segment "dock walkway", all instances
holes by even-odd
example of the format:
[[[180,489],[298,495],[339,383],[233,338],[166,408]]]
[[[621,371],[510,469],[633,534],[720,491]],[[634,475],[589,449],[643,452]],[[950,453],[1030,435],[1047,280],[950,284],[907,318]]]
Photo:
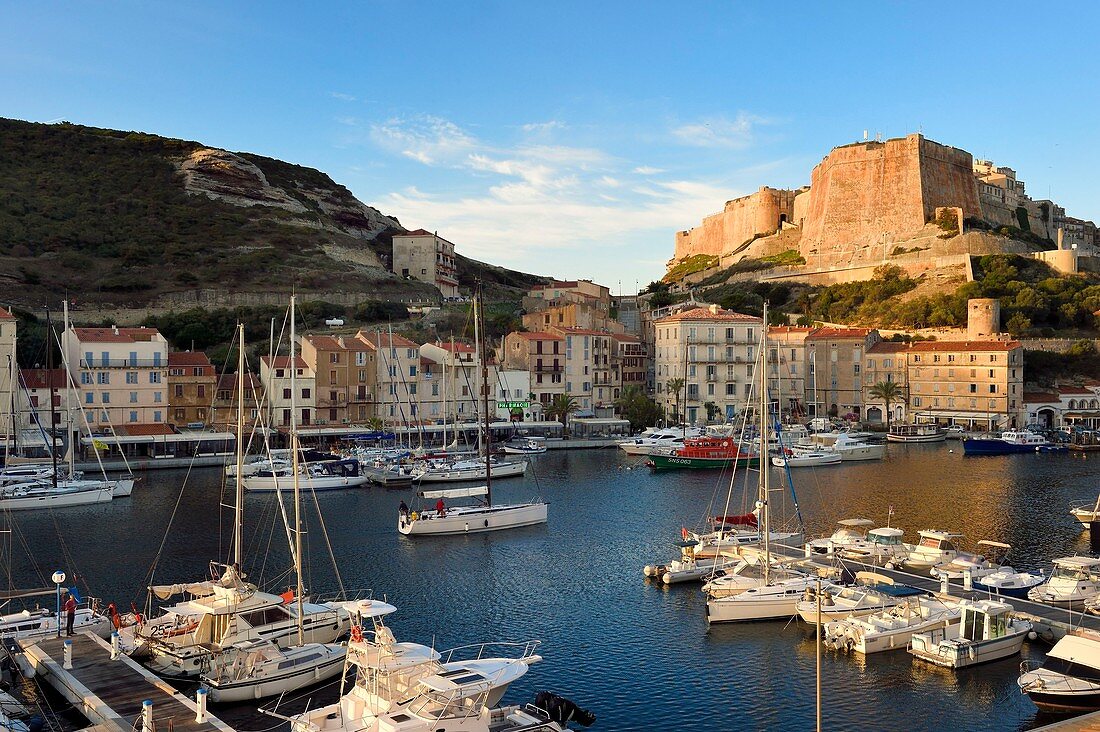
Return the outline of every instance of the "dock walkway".
[[[178,691],[124,654],[112,661],[110,644],[89,632],[66,639],[58,637],[19,643],[28,660],[39,674],[46,676],[51,685],[96,725],[107,729],[130,730],[139,725],[145,699],[152,701],[155,727],[166,732],[233,732],[232,728],[207,712],[203,722],[196,722],[197,707],[195,701],[182,695]],[[72,640],[72,668],[64,669],[64,640]]]

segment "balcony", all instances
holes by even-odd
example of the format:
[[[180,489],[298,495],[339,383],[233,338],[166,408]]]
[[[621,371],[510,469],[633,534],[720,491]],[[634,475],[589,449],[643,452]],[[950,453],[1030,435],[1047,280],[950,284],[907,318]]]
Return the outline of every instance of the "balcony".
[[[530,370],[536,373],[562,373],[564,370],[564,366],[560,365],[556,366],[552,365],[544,365],[540,366],[536,366]]]
[[[123,368],[127,369],[140,368],[167,368],[167,360],[155,361],[152,359],[94,359],[90,362],[83,358],[79,360],[80,368],[88,369],[107,368]]]

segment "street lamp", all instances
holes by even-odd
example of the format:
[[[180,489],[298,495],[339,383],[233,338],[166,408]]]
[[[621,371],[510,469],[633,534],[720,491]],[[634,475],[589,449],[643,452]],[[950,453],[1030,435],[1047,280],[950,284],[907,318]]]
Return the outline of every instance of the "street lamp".
[[[56,612],[57,636],[61,638],[61,588],[66,579],[66,575],[62,570],[57,570],[52,574],[52,579],[56,586]]]

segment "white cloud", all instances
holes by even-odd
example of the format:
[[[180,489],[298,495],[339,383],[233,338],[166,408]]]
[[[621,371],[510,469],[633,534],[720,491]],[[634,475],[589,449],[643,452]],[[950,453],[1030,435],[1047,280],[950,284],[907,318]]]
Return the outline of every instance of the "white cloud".
[[[524,124],[521,128],[524,132],[531,133],[542,133],[565,128],[566,126],[563,122],[556,120],[550,120],[545,122],[536,122]]]
[[[671,134],[682,144],[699,147],[741,149],[749,146],[754,140],[756,129],[759,125],[768,124],[767,119],[744,112],[739,112],[733,119],[723,116],[708,117],[695,122],[681,125],[672,129]]]
[[[355,96],[342,92],[333,91],[329,92],[329,96],[335,99],[348,102],[353,102],[357,99]]]
[[[428,165],[454,165],[478,147],[475,139],[447,120],[429,115],[422,115],[410,119],[394,118],[371,127],[371,138],[382,147]]]
[[[632,172],[639,175],[648,176],[656,175],[665,172],[663,169],[650,166],[638,166],[633,169]]]

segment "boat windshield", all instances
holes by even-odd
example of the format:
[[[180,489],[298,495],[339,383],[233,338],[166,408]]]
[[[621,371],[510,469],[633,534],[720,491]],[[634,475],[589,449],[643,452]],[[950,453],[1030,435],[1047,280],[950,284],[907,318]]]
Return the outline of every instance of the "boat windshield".
[[[868,538],[872,544],[873,543],[883,545],[901,545],[901,537],[890,535],[872,534],[868,534]]]
[[[953,545],[948,541],[939,539],[932,537],[922,537],[919,543],[920,547],[946,550],[950,550],[954,549]]]
[[[1052,572],[1051,579],[1061,579],[1074,581],[1078,582],[1082,581],[1086,581],[1090,578],[1088,572],[1082,569],[1062,566],[1056,566]]]

